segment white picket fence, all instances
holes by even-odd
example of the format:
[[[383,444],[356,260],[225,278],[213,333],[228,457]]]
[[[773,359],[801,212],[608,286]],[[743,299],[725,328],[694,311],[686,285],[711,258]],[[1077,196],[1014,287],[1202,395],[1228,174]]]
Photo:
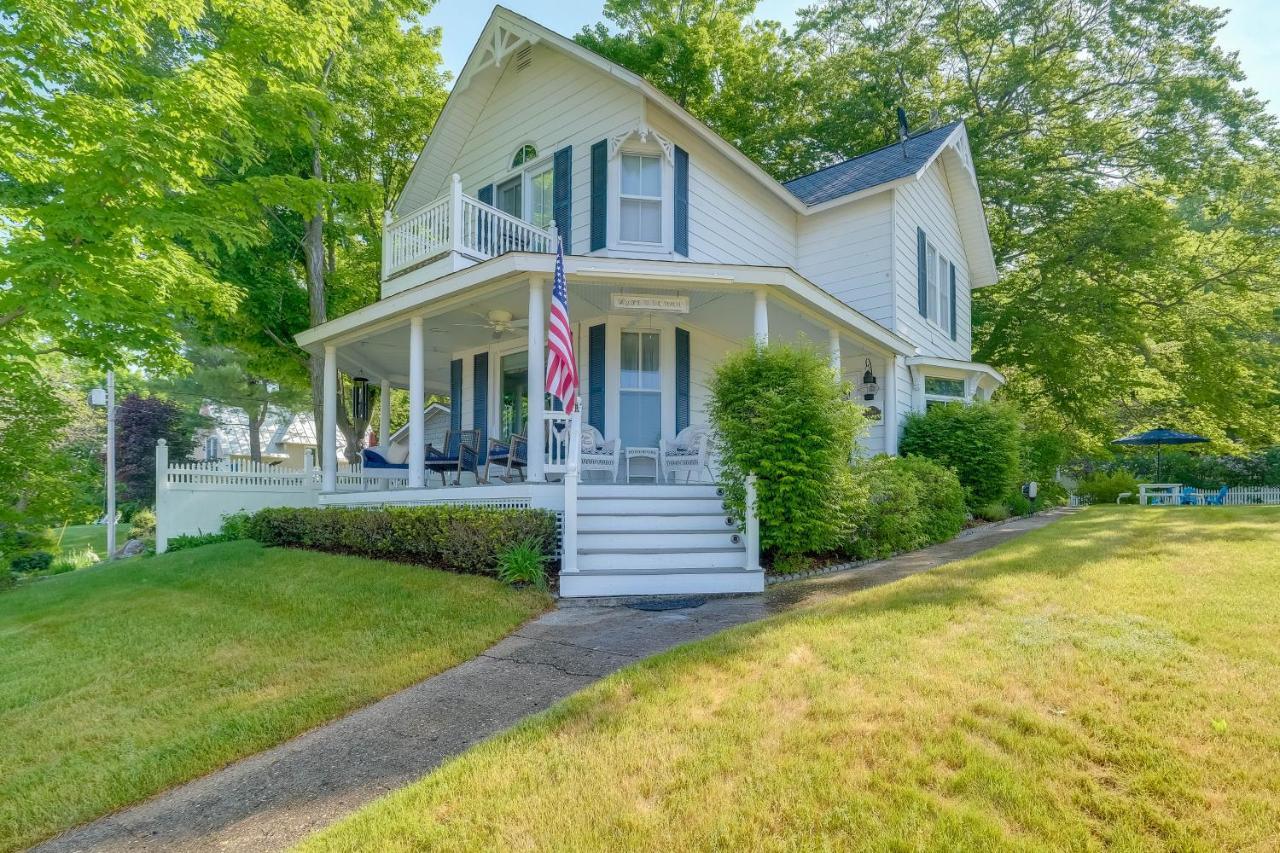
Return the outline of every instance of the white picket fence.
[[[1223,501],[1224,505],[1280,505],[1280,487],[1235,487],[1229,489]],[[1202,500],[1208,496],[1216,499],[1221,489],[1199,489],[1194,492]]]
[[[252,462],[226,462],[169,463],[167,445],[162,439],[156,447],[156,551],[162,554],[167,548],[168,540],[176,536],[218,532],[226,515],[274,507],[297,507],[318,506],[322,477],[309,452],[302,469]],[[340,489],[360,489],[365,487],[360,465],[343,465],[338,469],[338,485]]]

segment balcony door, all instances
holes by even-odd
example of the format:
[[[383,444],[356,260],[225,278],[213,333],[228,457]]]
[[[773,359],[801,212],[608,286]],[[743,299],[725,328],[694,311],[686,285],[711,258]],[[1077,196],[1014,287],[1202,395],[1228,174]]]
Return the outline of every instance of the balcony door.
[[[660,355],[660,333],[656,331],[623,331],[621,335],[620,384],[620,436],[623,447],[658,447],[662,434],[662,389]]]

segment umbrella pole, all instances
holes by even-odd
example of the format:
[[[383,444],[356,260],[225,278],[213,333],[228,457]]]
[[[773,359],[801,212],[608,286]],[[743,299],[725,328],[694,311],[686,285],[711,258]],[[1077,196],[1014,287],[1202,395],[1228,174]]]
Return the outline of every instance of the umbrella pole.
[[[1162,445],[1157,442],[1157,474],[1156,479],[1157,483],[1162,482],[1161,475],[1161,464],[1162,458],[1161,454],[1162,450]]]

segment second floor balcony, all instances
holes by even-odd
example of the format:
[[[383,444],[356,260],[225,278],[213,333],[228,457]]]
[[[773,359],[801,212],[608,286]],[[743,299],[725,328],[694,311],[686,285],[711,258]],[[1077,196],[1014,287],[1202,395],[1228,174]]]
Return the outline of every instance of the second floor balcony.
[[[422,281],[510,252],[555,252],[556,232],[554,223],[548,228],[540,228],[463,193],[459,176],[454,174],[449,193],[418,209],[396,218],[387,212],[383,230],[382,276],[385,293],[387,281],[439,263],[440,269],[425,277],[419,275],[413,277]]]

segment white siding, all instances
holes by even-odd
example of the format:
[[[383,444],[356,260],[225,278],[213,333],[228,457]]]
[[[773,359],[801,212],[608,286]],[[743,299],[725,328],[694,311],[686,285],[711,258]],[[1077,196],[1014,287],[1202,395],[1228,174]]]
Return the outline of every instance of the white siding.
[[[953,204],[942,163],[937,160],[919,181],[908,184],[893,191],[895,228],[894,261],[897,300],[893,330],[919,346],[922,353],[964,360],[971,359],[970,276]],[[917,270],[917,227],[923,228],[928,239],[956,266],[957,288],[957,340],[951,340],[949,332],[921,316],[918,309]]]
[[[798,272],[840,300],[884,326],[891,327],[893,316],[893,303],[891,281],[891,251],[893,237],[891,193],[885,192],[865,199],[800,219],[797,250]]]
[[[721,337],[699,329],[690,329],[690,424],[708,426],[710,422],[708,412],[711,396],[709,387],[716,367],[727,354],[739,348],[740,345]]]
[[[406,210],[428,203],[446,191],[449,174],[460,174],[465,194],[475,196],[481,187],[511,175],[511,157],[522,143],[533,143],[542,159],[567,145],[573,145],[572,200],[573,236],[567,252],[582,254],[587,252],[590,223],[590,145],[638,124],[643,114],[643,96],[597,70],[543,44],[532,47],[530,64],[521,71],[513,60],[506,63],[486,102],[476,107],[474,98],[463,101],[450,117],[457,125],[440,128],[437,133],[464,133],[465,141],[454,146],[461,153],[445,167],[425,163],[406,189],[402,205]]]
[[[689,260],[699,262],[784,266],[794,266],[796,253],[796,213],[762,187],[759,182],[653,104],[648,104],[647,122],[655,130],[689,153]]]

